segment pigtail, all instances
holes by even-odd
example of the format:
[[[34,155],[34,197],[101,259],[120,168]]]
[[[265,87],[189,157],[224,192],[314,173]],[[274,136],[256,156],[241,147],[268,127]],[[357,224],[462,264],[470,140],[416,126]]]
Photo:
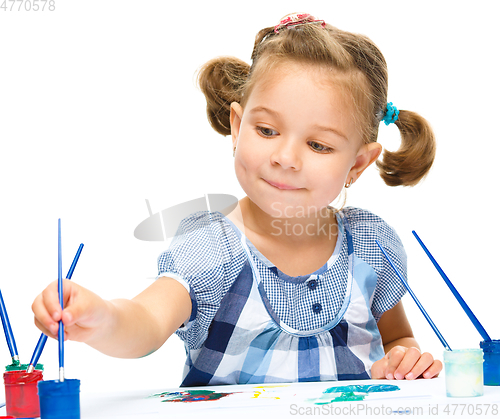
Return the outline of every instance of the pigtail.
[[[381,161],[376,162],[381,176],[386,184],[390,186],[414,186],[427,174],[431,167],[435,156],[436,147],[434,134],[428,122],[422,116],[410,111],[400,110],[399,116],[395,124],[399,128],[402,140],[400,148],[394,152],[385,150]]]
[[[209,61],[199,70],[198,77],[198,84],[207,101],[207,117],[213,129],[223,135],[231,135],[230,120],[230,106],[232,102],[241,102],[242,88],[247,79],[250,68],[248,64],[234,57],[219,57]]]

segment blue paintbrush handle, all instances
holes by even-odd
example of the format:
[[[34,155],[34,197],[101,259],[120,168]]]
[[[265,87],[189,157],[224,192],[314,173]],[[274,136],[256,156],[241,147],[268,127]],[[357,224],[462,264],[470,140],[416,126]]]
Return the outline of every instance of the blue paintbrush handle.
[[[400,273],[389,256],[379,242],[376,240],[377,244],[395,272],[407,290],[414,300],[420,310],[430,325],[445,348],[446,349],[451,351],[451,349],[444,338],[441,334],[432,320],[423,307],[414,293],[410,287],[407,282]]]
[[[62,256],[61,233],[61,221],[59,218],[58,223],[58,286],[59,300],[62,311],[64,308],[63,299],[63,289],[62,266]],[[62,320],[59,323],[58,337],[59,359],[60,382],[64,380],[64,326]]]
[[[78,262],[80,256],[84,246],[83,242],[79,247],[66,277],[67,279],[71,279],[74,271]]]
[[[460,304],[463,309],[478,331],[485,341],[491,341],[491,339],[484,328],[454,286],[440,266],[427,248],[419,237],[415,231],[411,231],[419,243],[422,248],[429,258],[441,276],[450,289],[453,294]]]
[[[28,372],[31,372],[36,366],[41,355],[47,340],[47,336],[46,335],[42,333],[37,344],[28,368]]]
[[[8,316],[6,308],[2,295],[0,290],[0,313],[3,327],[5,335],[11,356],[13,361],[18,360],[18,353],[17,348],[12,330]]]
[[[37,344],[28,367],[28,371],[32,370],[37,364],[42,353],[47,340],[47,336],[42,333]],[[79,247],[66,277],[67,279],[71,279],[74,271],[78,262],[79,258],[84,246],[82,242]]]

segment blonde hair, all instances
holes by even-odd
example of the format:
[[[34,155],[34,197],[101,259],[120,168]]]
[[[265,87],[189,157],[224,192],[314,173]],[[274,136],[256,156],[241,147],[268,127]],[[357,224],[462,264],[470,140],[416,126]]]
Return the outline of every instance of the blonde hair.
[[[280,63],[291,60],[298,63],[318,65],[344,76],[356,110],[356,121],[365,143],[377,141],[379,124],[386,112],[388,83],[388,77],[386,61],[377,46],[365,36],[340,30],[327,24],[323,27],[315,23],[310,23],[281,29],[278,34],[273,27],[265,28],[258,32],[251,58],[252,66],[235,57],[218,57],[209,61],[199,70],[198,83],[207,100],[207,115],[212,128],[222,135],[230,135],[230,106],[233,101],[244,105],[256,81],[269,70]],[[388,186],[412,186],[418,183],[428,172],[432,165],[435,154],[435,138],[429,123],[421,116],[411,111],[401,110],[395,124],[399,129],[402,141],[398,151],[384,151],[382,159],[376,162],[381,176]]]

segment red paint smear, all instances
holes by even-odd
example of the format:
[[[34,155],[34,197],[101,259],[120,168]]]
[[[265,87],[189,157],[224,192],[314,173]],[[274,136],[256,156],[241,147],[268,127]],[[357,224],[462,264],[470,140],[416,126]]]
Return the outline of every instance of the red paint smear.
[[[219,400],[222,398],[235,393],[217,393],[213,391],[205,390],[194,390],[196,391],[188,392],[166,393],[159,396],[162,397],[173,397],[166,400],[161,400],[164,402],[172,402],[179,403],[177,402],[189,403],[207,401]]]

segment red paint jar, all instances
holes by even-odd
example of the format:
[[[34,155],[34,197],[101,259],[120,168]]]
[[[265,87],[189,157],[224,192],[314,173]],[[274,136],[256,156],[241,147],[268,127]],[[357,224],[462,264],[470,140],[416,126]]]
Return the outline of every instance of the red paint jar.
[[[40,417],[39,400],[37,392],[37,383],[43,380],[43,371],[36,370],[28,374],[26,371],[8,371],[4,373],[4,378],[7,414],[16,417]]]

